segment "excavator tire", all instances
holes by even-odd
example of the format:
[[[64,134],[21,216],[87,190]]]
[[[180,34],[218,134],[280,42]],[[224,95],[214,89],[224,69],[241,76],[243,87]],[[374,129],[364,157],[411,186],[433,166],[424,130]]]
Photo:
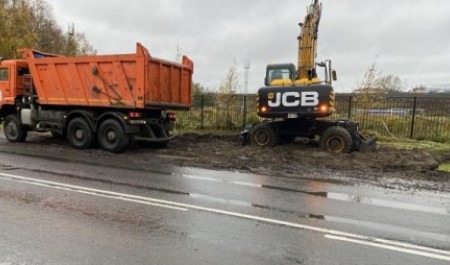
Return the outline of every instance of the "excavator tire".
[[[334,126],[325,130],[322,134],[320,138],[320,145],[323,150],[328,152],[337,153],[348,153],[352,151],[353,141],[352,137],[348,131],[344,128],[339,126]]]
[[[262,147],[267,146],[275,146],[279,141],[279,136],[277,132],[270,126],[266,124],[262,123],[257,125],[252,129],[250,133],[250,137],[251,143]]]

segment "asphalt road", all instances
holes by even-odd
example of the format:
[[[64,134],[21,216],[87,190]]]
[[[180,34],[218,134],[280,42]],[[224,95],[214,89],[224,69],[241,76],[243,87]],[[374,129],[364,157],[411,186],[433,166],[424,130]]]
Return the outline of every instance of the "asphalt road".
[[[126,155],[104,155],[100,152],[76,151],[64,146],[24,144],[12,145],[0,140],[0,265],[45,264],[450,264],[450,194],[434,192],[387,190],[371,187],[358,187],[297,179],[213,171],[190,168],[178,168],[157,157],[150,161],[134,161]]]

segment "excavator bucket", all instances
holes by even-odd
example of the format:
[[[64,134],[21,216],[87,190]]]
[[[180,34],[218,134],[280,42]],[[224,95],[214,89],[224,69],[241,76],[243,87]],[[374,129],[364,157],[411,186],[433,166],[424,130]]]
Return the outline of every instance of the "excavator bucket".
[[[360,134],[361,140],[359,141],[361,141],[359,146],[358,151],[363,152],[367,152],[375,150],[377,145],[377,139],[376,137],[368,136],[370,137],[365,137],[361,135]]]

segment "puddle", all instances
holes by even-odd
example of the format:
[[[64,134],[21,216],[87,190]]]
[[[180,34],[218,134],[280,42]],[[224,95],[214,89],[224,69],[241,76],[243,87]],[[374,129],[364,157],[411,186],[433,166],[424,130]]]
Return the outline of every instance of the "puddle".
[[[350,202],[361,204],[378,206],[397,209],[430,213],[435,214],[446,215],[450,215],[450,210],[442,207],[438,207],[425,205],[421,205],[381,199],[372,198],[359,195],[344,193],[322,192],[313,192],[300,190],[296,189],[273,186],[269,185],[262,185],[261,187],[263,188],[282,191],[287,192],[291,192],[300,193],[308,195],[321,197],[334,200]]]
[[[346,218],[329,216],[323,216],[320,220],[328,221],[328,222],[348,224],[357,226],[376,230],[384,232],[393,233],[391,234],[399,233],[410,236],[418,237],[446,242],[450,241],[450,235],[447,235],[439,233],[427,232],[398,226],[386,224],[377,223],[368,221],[363,221]]]
[[[192,193],[188,196],[192,198],[212,202],[237,206],[248,207],[272,211],[285,214],[290,214],[302,219],[310,219],[323,221],[333,223],[337,223],[350,225],[367,228],[379,231],[395,234],[413,235],[418,237],[446,242],[450,241],[450,235],[422,231],[409,228],[386,224],[359,220],[349,218],[315,214],[309,213],[304,213],[292,210],[282,209],[284,208],[274,207],[237,200],[232,200],[199,194]]]
[[[222,198],[214,197],[211,196],[194,193],[190,193],[189,196],[190,197],[194,199],[206,200],[211,202],[215,202],[224,204],[228,204],[232,205],[237,206],[251,207],[252,205],[251,203],[243,201],[226,199]]]
[[[343,193],[334,193],[328,192],[325,197],[321,194],[316,196],[320,196],[335,200],[351,202],[368,205],[372,205],[390,208],[406,210],[411,211],[416,211],[444,215],[450,215],[449,209],[439,207],[420,205],[394,201],[378,199],[366,197],[362,196]]]
[[[185,174],[182,174],[182,177],[187,179],[196,180],[206,181],[220,183],[228,184],[232,184],[242,186],[253,187],[260,188],[263,186],[259,184],[249,183],[251,182],[234,181],[216,178],[208,177],[197,176]]]

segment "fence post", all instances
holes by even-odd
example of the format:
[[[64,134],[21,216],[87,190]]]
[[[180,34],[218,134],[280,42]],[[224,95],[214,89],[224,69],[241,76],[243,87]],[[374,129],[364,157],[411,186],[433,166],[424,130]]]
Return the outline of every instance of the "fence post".
[[[348,109],[348,117],[349,121],[351,119],[352,107],[352,103],[353,97],[351,96],[349,96]]]
[[[417,101],[417,97],[415,95],[413,102],[412,120],[411,122],[410,139],[413,139],[414,137],[415,122],[416,116]]]
[[[201,97],[201,125],[200,127],[203,131],[204,127],[204,108],[205,104],[204,100],[205,102],[204,94],[202,94]]]
[[[243,115],[243,123],[242,127],[245,128],[247,116],[247,95],[244,95],[243,100],[243,110],[244,114]]]

